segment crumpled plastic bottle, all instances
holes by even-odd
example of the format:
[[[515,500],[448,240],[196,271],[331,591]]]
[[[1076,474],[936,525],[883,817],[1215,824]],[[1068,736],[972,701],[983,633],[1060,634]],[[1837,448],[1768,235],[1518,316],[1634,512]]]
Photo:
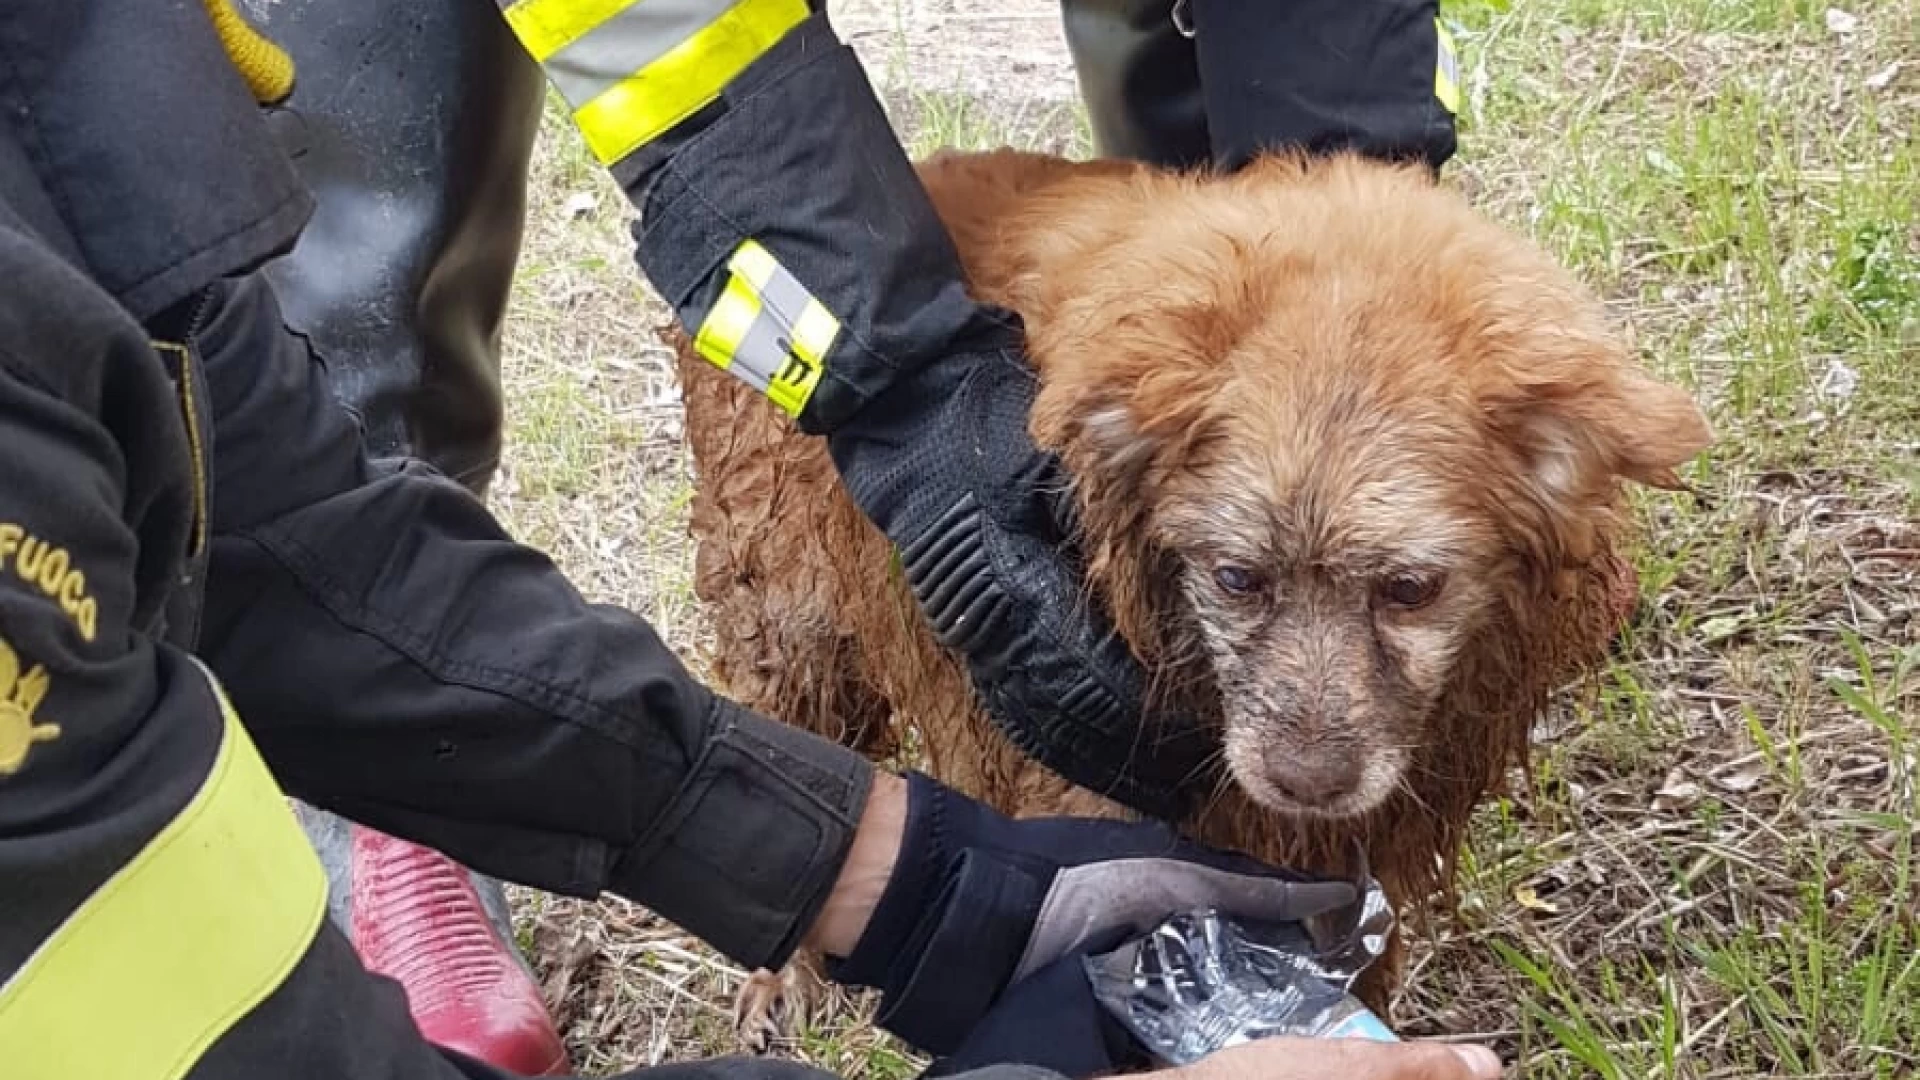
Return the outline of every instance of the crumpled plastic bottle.
[[[1162,1065],[1186,1065],[1223,1048],[1267,1037],[1355,1037],[1398,1042],[1397,1036],[1349,993],[1353,982],[1383,951],[1393,916],[1376,882],[1363,875],[1365,887],[1353,908],[1307,923],[1255,923],[1233,920],[1207,908],[1174,914],[1149,932],[1106,953],[1087,957],[1084,963],[1096,997]]]

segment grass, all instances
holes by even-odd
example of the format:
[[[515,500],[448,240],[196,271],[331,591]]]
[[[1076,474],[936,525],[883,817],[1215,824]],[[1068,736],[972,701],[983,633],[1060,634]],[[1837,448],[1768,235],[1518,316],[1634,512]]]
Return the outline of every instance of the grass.
[[[1533,774],[1484,812],[1464,877],[1462,913],[1423,941],[1395,1019],[1407,1034],[1492,1040],[1527,1078],[1890,1077],[1920,1075],[1920,780],[1920,198],[1920,11],[1907,0],[1859,2],[1838,13],[1806,0],[1449,0],[1468,84],[1461,153],[1449,173],[1485,211],[1529,232],[1603,292],[1651,367],[1692,387],[1709,407],[1719,440],[1688,472],[1701,498],[1642,498],[1644,610],[1615,662],[1592,691],[1569,695],[1539,727]],[[625,205],[554,113],[543,135],[509,337],[510,449],[498,505],[515,532],[551,552],[589,593],[643,613],[697,665],[705,631],[689,589],[688,484],[670,367],[651,330],[667,316],[632,266]],[[911,150],[1007,143],[1084,155],[1088,140],[1050,2],[1021,0],[935,5],[921,22],[848,0],[839,24],[867,59]],[[726,1007],[740,976],[675,929],[616,899],[590,905],[519,892],[521,923],[582,1068],[595,1073],[733,1050]],[[860,1078],[902,1080],[920,1063],[866,1026],[857,1000],[815,1021],[779,1051]]]

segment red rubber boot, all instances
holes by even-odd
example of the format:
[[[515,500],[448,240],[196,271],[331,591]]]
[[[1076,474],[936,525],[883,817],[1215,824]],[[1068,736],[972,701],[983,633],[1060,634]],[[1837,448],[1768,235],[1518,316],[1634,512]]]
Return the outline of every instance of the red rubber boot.
[[[396,980],[404,988],[413,1017],[428,1041],[523,1076],[551,1076],[569,1070],[565,1050],[534,979],[490,919],[467,870],[441,854],[357,825],[352,827],[351,940],[369,970]]]

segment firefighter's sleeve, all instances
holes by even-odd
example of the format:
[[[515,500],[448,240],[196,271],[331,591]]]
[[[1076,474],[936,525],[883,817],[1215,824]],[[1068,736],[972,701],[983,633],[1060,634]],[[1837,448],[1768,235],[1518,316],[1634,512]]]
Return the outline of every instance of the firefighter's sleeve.
[[[505,1073],[432,1046],[418,1033],[399,985],[370,975],[325,913],[327,880],[269,767],[220,684],[191,656],[139,632],[193,534],[198,493],[188,479],[190,402],[169,379],[138,328],[103,294],[0,221],[0,275],[13,299],[0,303],[0,769],[0,1075],[9,1080],[515,1080]],[[835,1080],[830,1073],[793,1062],[718,1058],[621,1073],[622,1080]],[[1006,1065],[970,1074],[978,1080],[1061,1080],[1038,1069]],[[477,775],[467,801],[487,803],[495,777]],[[451,717],[443,733],[457,744],[462,724]],[[549,784],[547,795],[567,802],[563,784]],[[267,695],[267,706],[299,696]],[[538,757],[537,737],[520,748]]]
[[[812,433],[833,435],[872,401],[943,360],[985,348],[1018,347],[1000,313],[972,300],[956,253],[852,50],[840,40],[815,0],[678,0],[669,4],[606,0],[498,0],[510,27],[566,102],[587,146],[640,210],[636,259],[694,337],[697,352],[746,381]],[[1453,153],[1457,79],[1437,0],[1191,1],[1190,15],[1215,158],[1232,167],[1261,147],[1357,148],[1376,156],[1443,161]]]
[[[147,634],[199,531],[208,492],[194,481],[204,383],[173,379],[140,327],[0,206],[0,507],[0,1075],[9,1080],[510,1080],[507,1074],[429,1045],[418,1032],[398,984],[371,976],[325,914],[327,880],[276,781],[275,765],[220,685],[192,656]],[[454,760],[503,724],[525,725],[502,739],[535,759],[572,737],[552,713],[490,707],[475,690],[477,727],[464,723],[457,696],[433,736]],[[265,708],[314,696],[352,712],[357,691],[375,708],[410,681],[387,670],[334,689],[301,685],[299,648],[377,632],[342,623],[327,631],[295,635],[265,668],[296,683],[257,702]],[[705,764],[689,772],[650,831],[668,837],[703,824],[703,806],[719,804],[750,826],[760,813],[724,792],[752,769]],[[795,1063],[723,1058],[623,1073],[625,1080],[833,1080],[829,1073]],[[305,367],[238,387],[228,367],[216,387],[266,403],[314,382]],[[581,633],[581,611],[553,601],[530,604],[517,628],[541,637],[540,616],[571,615],[579,648],[628,644],[617,635]],[[513,778],[479,768],[458,803],[523,805],[529,796],[496,790]],[[548,774],[541,794],[558,802],[595,801],[577,793],[619,771],[610,765],[567,779]],[[708,763],[757,748],[719,724],[697,742]],[[273,503],[254,489],[294,462],[268,453],[264,471],[228,474],[238,494]],[[507,552],[483,529],[468,540],[533,578],[552,580],[534,559]],[[530,640],[524,652],[492,659],[535,671],[511,696],[540,681],[539,660],[566,659]],[[674,678],[642,649],[639,684],[672,695]],[[980,1080],[1059,1080],[1040,1070],[1007,1065],[970,1074]],[[344,429],[282,430],[289,448],[314,450],[317,437]],[[528,597],[505,573],[463,582]],[[298,472],[281,472],[289,498],[307,491]],[[314,463],[323,478],[351,458],[340,453]],[[794,837],[775,811],[770,846]],[[331,620],[328,611],[305,602],[292,616]],[[376,512],[364,524],[377,532],[395,521]],[[383,776],[377,754],[354,766]],[[413,742],[380,742],[405,759]],[[653,864],[673,874],[675,857],[655,856]],[[682,753],[667,747],[652,754],[666,763]],[[387,778],[406,782],[405,762]],[[403,655],[373,656],[404,667]]]
[[[1187,0],[1186,27],[1192,34],[1215,163],[1233,169],[1263,150],[1284,147],[1319,153],[1350,149],[1379,159],[1421,161],[1437,171],[1455,154],[1460,88],[1454,43],[1439,15],[1440,0],[1276,0],[1254,4],[1242,0]]]
[[[199,663],[146,633],[194,535],[197,487],[190,478],[192,401],[181,396],[138,327],[108,298],[0,208],[0,518],[0,1074],[11,1080],[226,1080],[273,1077],[355,1080],[458,1080],[464,1073],[421,1039],[396,984],[372,979],[325,917],[326,877],[247,730]]]
[[[498,0],[506,22],[568,105],[573,123],[596,159],[614,176],[640,213],[634,230],[639,266],[689,331],[700,354],[746,381],[811,434],[832,434],[881,394],[933,364],[970,353],[1019,345],[1001,314],[973,302],[956,252],[852,49],[839,40],[820,5],[810,0],[678,0],[667,4],[613,0]]]
[[[214,412],[213,551],[200,651],[227,685],[289,792],[327,809],[441,850],[488,874],[562,894],[591,897],[607,889],[646,905],[747,966],[783,963],[830,892],[869,790],[871,764],[850,750],[743,709],[697,681],[644,620],[623,609],[586,600],[544,554],[514,541],[468,490],[416,462],[376,468],[305,339],[286,330],[265,279],[258,274],[215,288],[190,336],[206,371]]]
[[[1175,817],[1206,795],[1216,772],[1201,727],[1148,708],[1146,674],[1088,588],[1072,535],[1071,478],[1026,430],[1036,386],[1017,315],[972,297],[958,252],[854,53],[809,0],[678,0],[670,4],[588,0],[501,0],[506,21],[561,94],[584,141],[637,207],[636,259],[703,357],[744,381],[824,443],[849,496],[898,550],[901,573],[935,637],[962,657],[986,710],[1014,743],[1072,780],[1149,813]]]

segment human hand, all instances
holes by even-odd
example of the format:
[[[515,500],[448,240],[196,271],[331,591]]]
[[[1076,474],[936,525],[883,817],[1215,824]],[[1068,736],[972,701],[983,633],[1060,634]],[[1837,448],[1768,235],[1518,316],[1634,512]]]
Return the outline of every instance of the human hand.
[[[1500,1061],[1485,1047],[1424,1042],[1390,1042],[1338,1037],[1269,1037],[1221,1050],[1187,1066],[1154,1068],[1146,1047],[1097,997],[1083,967],[1084,953],[1066,955],[1011,988],[955,1049],[933,1062],[921,1080],[950,1080],[983,1075],[998,1066],[1018,1065],[1070,1078],[1126,1076],[1166,1080],[1467,1080],[1502,1076]]]
[[[811,940],[835,957],[858,925],[857,940],[841,959],[829,959],[829,974],[839,982],[881,990],[879,1025],[934,1055],[950,1053],[967,1041],[990,1048],[997,1037],[974,1030],[1016,982],[1033,1002],[1073,1001],[1061,1015],[1092,1019],[1086,980],[1070,965],[1078,953],[1109,947],[1181,910],[1206,907],[1253,920],[1296,921],[1345,907],[1359,897],[1347,882],[1315,880],[1185,841],[1162,823],[1063,818],[1014,820],[916,773],[906,779],[905,805],[883,891],[860,912],[859,894],[870,891],[888,846],[878,832],[860,839]],[[870,805],[861,825],[889,819],[889,811]],[[876,800],[898,799],[890,781],[875,784]]]
[[[1037,384],[1011,324],[996,338],[909,374],[827,437],[832,457],[854,501],[899,549],[907,582],[940,642],[962,654],[985,710],[1025,753],[1072,781],[1156,818],[1178,819],[1190,798],[1212,788],[1208,765],[1217,748],[1201,729],[1147,717],[1144,672],[1099,605],[1089,597],[1073,538],[1071,486],[1056,457],[1038,450],[1026,427]]]
[[[1143,1080],[1414,1080],[1496,1080],[1504,1074],[1501,1062],[1491,1050],[1479,1045],[1414,1041],[1393,1043],[1362,1039],[1270,1038],[1229,1047],[1190,1065],[1135,1074]]]

